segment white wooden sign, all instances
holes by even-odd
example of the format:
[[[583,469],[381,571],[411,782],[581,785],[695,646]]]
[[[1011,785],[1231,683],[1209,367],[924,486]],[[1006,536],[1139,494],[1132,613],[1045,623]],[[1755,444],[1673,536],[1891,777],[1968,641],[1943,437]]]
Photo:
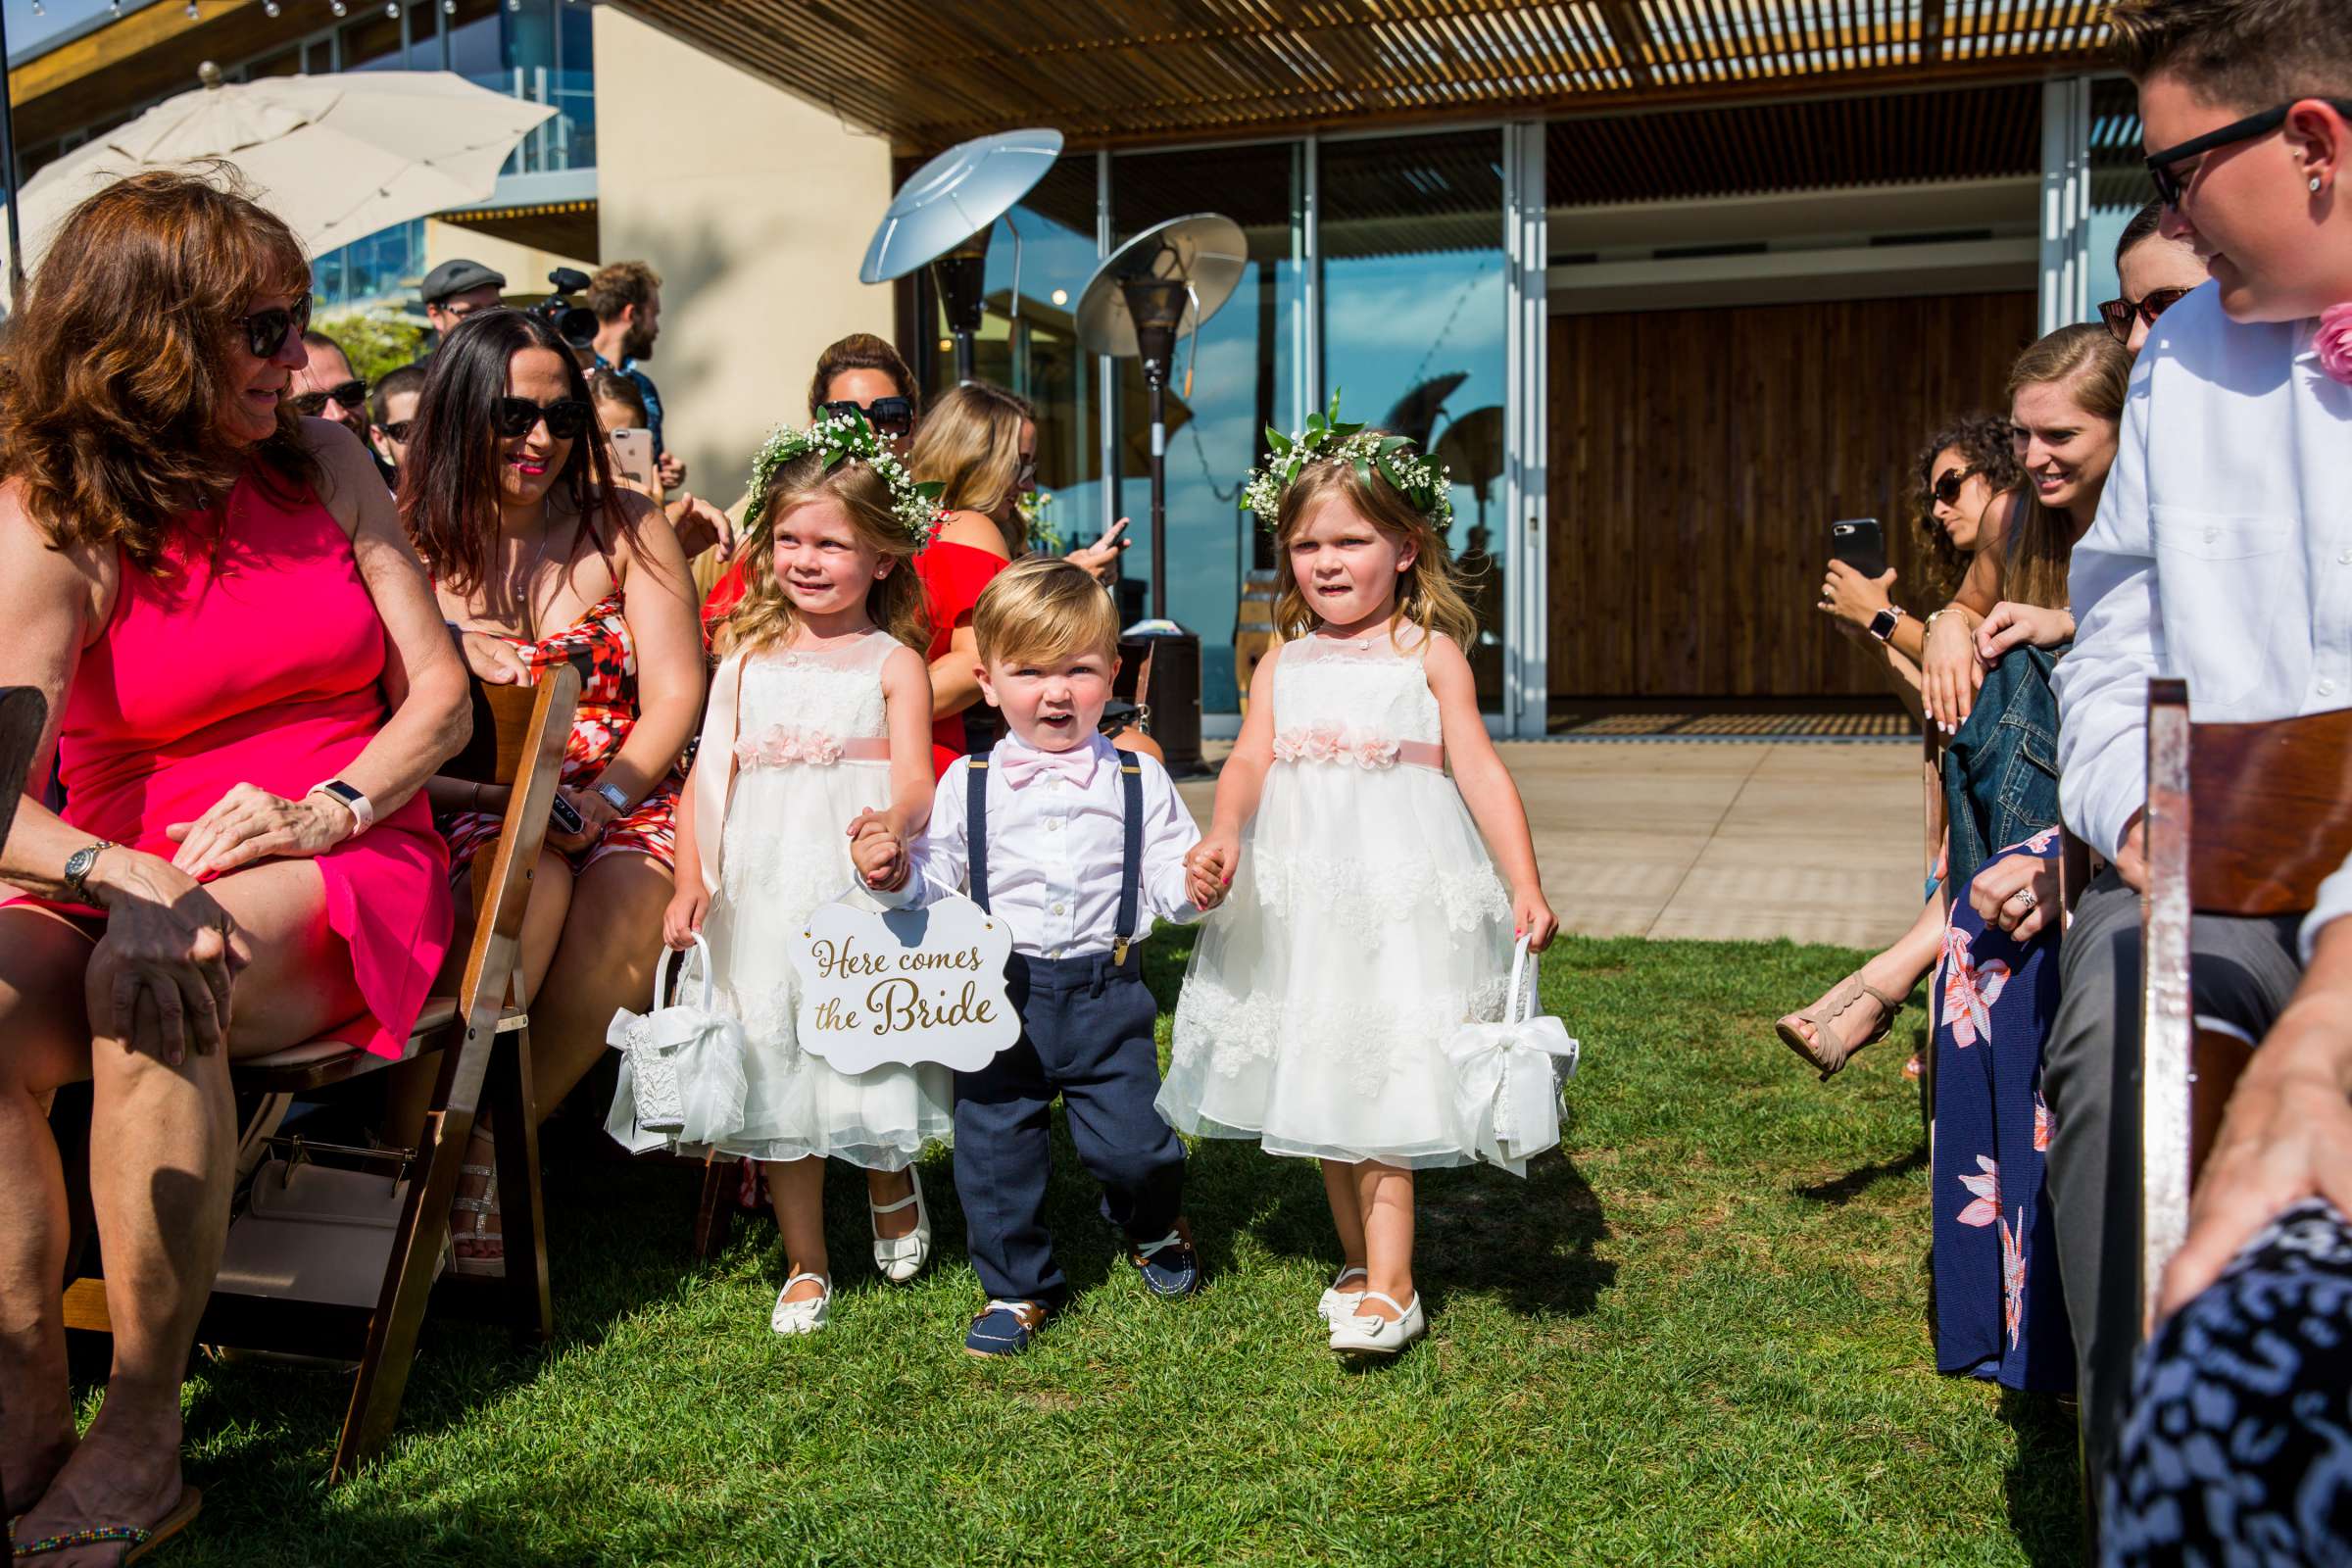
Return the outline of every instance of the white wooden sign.
[[[1005,971],[1011,946],[1010,930],[967,898],[952,894],[923,908],[876,909],[837,899],[812,912],[790,956],[801,981],[798,1043],[843,1073],[859,1074],[886,1063],[940,1063],[960,1071],[975,1071],[1019,1038],[1020,1022],[1007,997]]]

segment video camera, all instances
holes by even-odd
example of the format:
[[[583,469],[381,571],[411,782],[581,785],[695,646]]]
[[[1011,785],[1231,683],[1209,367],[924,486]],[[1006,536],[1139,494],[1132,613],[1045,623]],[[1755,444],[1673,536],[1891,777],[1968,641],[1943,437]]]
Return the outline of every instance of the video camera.
[[[589,274],[568,268],[556,268],[547,276],[553,290],[546,299],[528,308],[530,314],[537,316],[561,335],[576,353],[586,353],[592,350],[599,323],[596,314],[571,297],[590,286]]]

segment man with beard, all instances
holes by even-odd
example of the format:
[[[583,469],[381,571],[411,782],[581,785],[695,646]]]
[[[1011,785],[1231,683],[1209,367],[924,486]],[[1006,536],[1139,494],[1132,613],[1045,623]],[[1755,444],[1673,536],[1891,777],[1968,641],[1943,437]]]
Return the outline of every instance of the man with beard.
[[[651,358],[659,333],[661,277],[642,260],[609,264],[592,276],[584,301],[598,319],[594,368],[613,370],[634,382],[643,397],[657,456],[660,481],[665,490],[674,490],[684,484],[687,466],[666,449],[663,438],[663,412],[658,389],[639,365]]]

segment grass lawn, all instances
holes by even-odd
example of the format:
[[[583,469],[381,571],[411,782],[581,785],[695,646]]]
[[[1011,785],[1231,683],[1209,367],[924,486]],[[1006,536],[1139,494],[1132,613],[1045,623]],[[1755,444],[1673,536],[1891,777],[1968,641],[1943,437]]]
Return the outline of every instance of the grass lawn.
[[[765,1325],[783,1266],[771,1223],[746,1221],[714,1269],[687,1262],[693,1188],[684,1172],[558,1157],[548,1173],[558,1342],[526,1354],[494,1330],[429,1326],[397,1442],[354,1482],[329,1493],[321,1481],[349,1385],[332,1374],[199,1362],[188,1389],[189,1475],[209,1495],[202,1520],[162,1564],[701,1564],[1100,1562],[2037,1564],[2070,1561],[2076,1548],[2071,1424],[2052,1404],[1936,1376],[1925,1319],[1928,1177],[1915,1090],[1897,1074],[1909,1027],[1823,1088],[1772,1038],[1769,1019],[1837,980],[1854,956],[1793,946],[1566,940],[1545,970],[1545,999],[1586,1047],[1563,1152],[1541,1159],[1525,1183],[1486,1169],[1424,1178],[1419,1267],[1432,1337],[1393,1366],[1356,1374],[1334,1364],[1312,1307],[1337,1259],[1314,1168],[1226,1142],[1195,1151],[1187,1204],[1212,1282],[1194,1302],[1161,1305],[1130,1279],[1073,1163],[1056,1179],[1054,1227],[1079,1295],[1036,1349],[1014,1363],[967,1359],[958,1337],[978,1301],[944,1154],[927,1163],[940,1258],[911,1288],[884,1287],[867,1265],[860,1183],[835,1173],[829,1217],[842,1293],[821,1336],[781,1341]],[[1151,977],[1172,1004],[1185,948],[1162,937]]]

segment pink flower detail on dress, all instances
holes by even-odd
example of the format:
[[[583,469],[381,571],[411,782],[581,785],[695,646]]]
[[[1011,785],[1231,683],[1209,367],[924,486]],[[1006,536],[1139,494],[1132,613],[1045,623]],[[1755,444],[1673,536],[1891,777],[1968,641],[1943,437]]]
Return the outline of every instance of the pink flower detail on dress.
[[[2033,1146],[2036,1152],[2046,1152],[2049,1148],[2053,1119],[2040,1092],[2037,1088],[2034,1096],[2034,1115],[2033,1141]]]
[[[2026,852],[2037,855],[2045,854],[2057,841],[2062,829],[2054,825],[2034,835],[2019,847]]]
[[[1399,753],[1398,741],[1368,736],[1350,736],[1334,725],[1316,725],[1278,732],[1272,746],[1275,760],[1348,764],[1376,770],[1395,766]]]
[[[734,751],[739,765],[746,768],[802,765],[830,766],[841,761],[845,752],[841,741],[826,731],[775,726],[759,735],[739,738]]]
[[[1972,957],[1970,936],[1955,926],[1946,929],[1942,1017],[1951,1025],[1956,1049],[1965,1049],[1981,1040],[1990,1044],[1989,1007],[2005,988],[2010,970],[2004,959],[1991,959],[1979,966]]]
[[[2002,1252],[2004,1321],[2011,1350],[2018,1348],[2022,1327],[2027,1261],[2022,1243],[2023,1214],[2016,1218],[2014,1224],[1995,1224],[2000,1236]]]
[[[2320,367],[2327,375],[2340,383],[2352,384],[2352,301],[2328,307],[2321,316],[2315,345]]]
[[[1962,1174],[1956,1178],[1975,1197],[1956,1216],[1959,1223],[1975,1227],[1996,1224],[2001,1213],[1997,1162],[1986,1156],[1979,1155],[1975,1158],[1982,1174],[1973,1176]]]

